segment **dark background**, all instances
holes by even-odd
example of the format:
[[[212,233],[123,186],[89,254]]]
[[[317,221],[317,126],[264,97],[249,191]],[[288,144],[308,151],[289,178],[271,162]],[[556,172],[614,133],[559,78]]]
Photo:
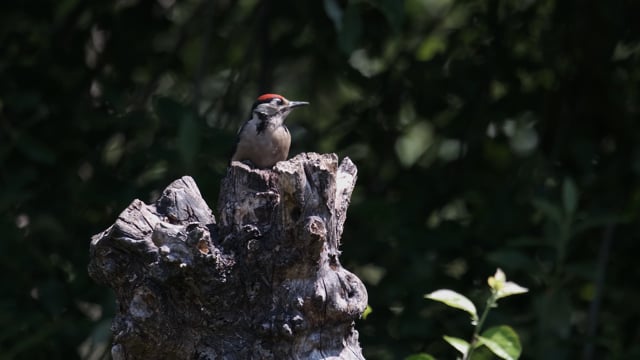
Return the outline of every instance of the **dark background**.
[[[311,101],[311,106],[294,112],[287,121],[294,137],[292,155],[302,151],[333,152],[352,158],[360,171],[343,238],[343,264],[366,281],[372,313],[357,324],[364,352],[368,359],[399,359],[422,350],[443,359],[456,357],[441,335],[469,338],[472,331],[467,314],[424,299],[423,294],[446,287],[468,295],[481,308],[488,293],[485,279],[501,266],[509,279],[529,288],[530,293],[502,300],[487,322],[512,325],[521,336],[525,359],[640,359],[639,215],[640,205],[640,7],[637,1],[507,0],[360,0],[288,1],[122,0],[115,1],[47,0],[0,2],[0,357],[8,359],[97,359],[108,349],[114,300],[109,290],[92,282],[86,273],[90,236],[105,229],[135,197],[151,202],[170,181],[187,174],[193,176],[213,208],[238,126],[247,118],[251,103],[261,92],[278,92],[291,99]]]

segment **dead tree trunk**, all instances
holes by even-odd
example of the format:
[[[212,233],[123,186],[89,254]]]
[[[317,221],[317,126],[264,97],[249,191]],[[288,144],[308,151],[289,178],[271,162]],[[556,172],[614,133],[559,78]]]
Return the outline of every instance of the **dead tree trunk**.
[[[277,164],[273,170],[256,170],[238,162],[230,167],[222,183],[219,199],[220,224],[215,219],[192,178],[185,177],[172,183],[154,204],[148,206],[137,199],[120,215],[114,225],[93,237],[90,248],[89,274],[97,281],[114,289],[118,304],[117,313],[112,325],[114,336],[113,359],[363,359],[354,322],[363,312],[367,303],[366,288],[356,276],[342,268],[339,259],[339,244],[347,209],[356,178],[356,166],[346,157],[339,166],[337,156],[308,153]]]

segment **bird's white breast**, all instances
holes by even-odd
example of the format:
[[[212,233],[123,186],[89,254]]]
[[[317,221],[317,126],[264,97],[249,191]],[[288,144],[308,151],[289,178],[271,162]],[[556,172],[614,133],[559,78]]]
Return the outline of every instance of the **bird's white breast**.
[[[291,139],[289,131],[283,125],[277,126],[269,124],[259,132],[260,120],[253,118],[240,130],[238,147],[232,161],[239,161],[248,160],[258,167],[263,168],[271,167],[279,161],[287,160]]]

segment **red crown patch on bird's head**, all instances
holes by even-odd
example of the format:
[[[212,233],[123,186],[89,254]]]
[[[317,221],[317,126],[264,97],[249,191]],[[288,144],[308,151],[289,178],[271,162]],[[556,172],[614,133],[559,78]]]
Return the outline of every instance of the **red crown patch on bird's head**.
[[[275,98],[279,98],[283,100],[285,100],[286,99],[282,96],[278,94],[271,94],[267,93],[269,94],[264,94],[258,97],[257,100],[259,102],[264,102],[269,101]]]

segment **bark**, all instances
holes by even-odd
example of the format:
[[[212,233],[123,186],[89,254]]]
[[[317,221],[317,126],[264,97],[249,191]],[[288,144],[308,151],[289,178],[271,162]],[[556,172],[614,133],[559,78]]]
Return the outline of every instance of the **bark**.
[[[135,199],[111,227],[93,237],[90,248],[89,274],[97,281],[111,287],[115,291],[118,307],[112,326],[114,337],[112,352],[114,359],[363,359],[354,324],[367,305],[366,289],[360,280],[341,266],[339,246],[347,209],[356,178],[356,167],[347,157],[338,165],[338,156],[307,153],[277,164],[272,170],[257,170],[235,161],[222,181],[218,207],[218,224],[191,177],[183,177],[169,185],[155,204],[147,205]]]

